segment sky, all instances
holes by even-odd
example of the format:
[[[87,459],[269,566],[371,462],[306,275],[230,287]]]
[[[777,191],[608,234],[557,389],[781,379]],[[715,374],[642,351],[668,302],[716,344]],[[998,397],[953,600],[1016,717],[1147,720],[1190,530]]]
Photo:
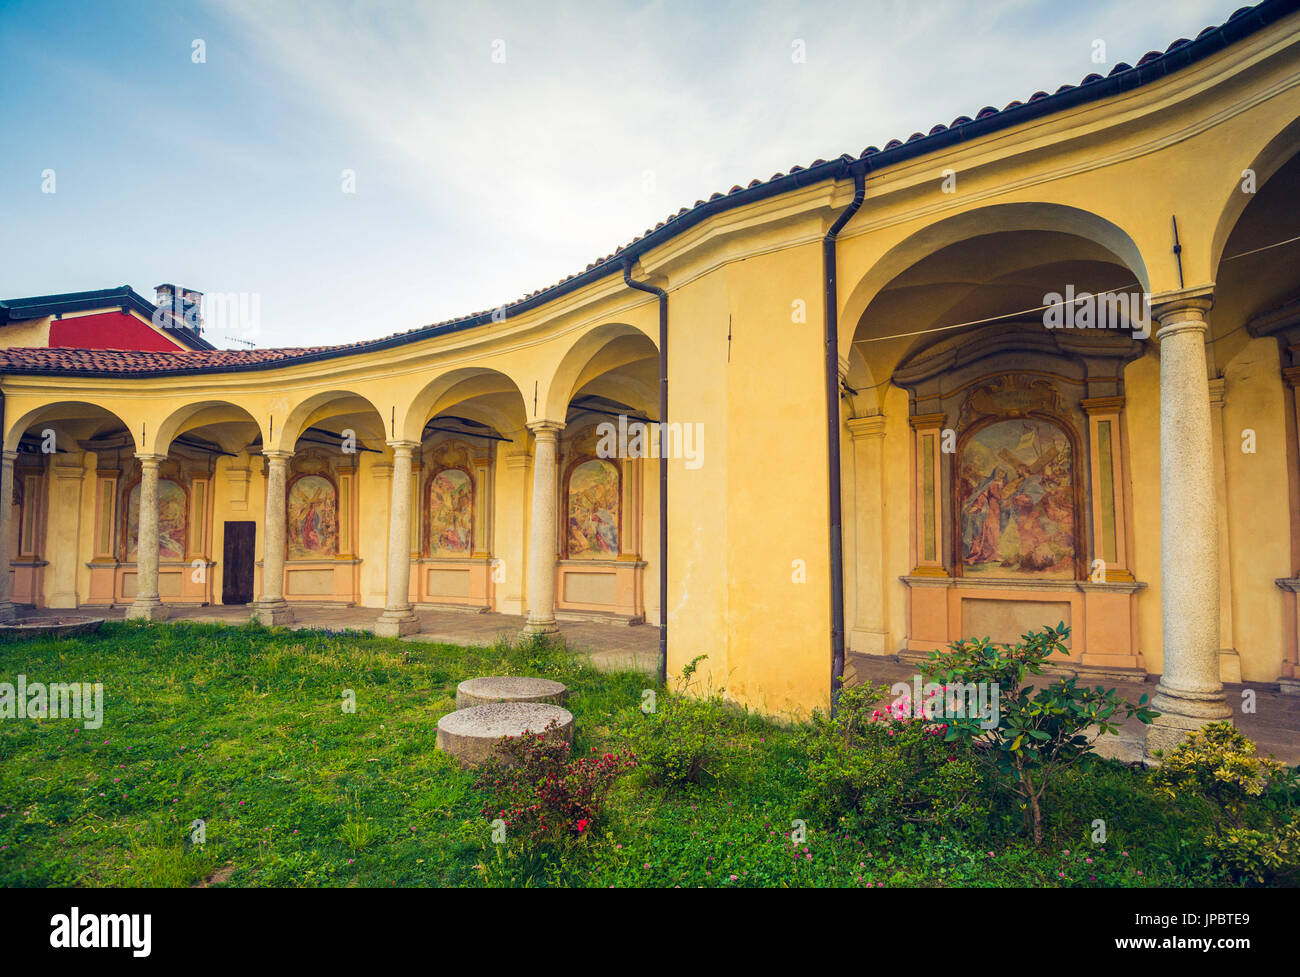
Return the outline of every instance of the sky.
[[[406,3],[273,0],[80,2],[0,0],[0,299],[130,285],[148,299],[161,281],[246,299],[242,320],[208,323],[207,338],[222,348],[320,345],[372,338],[499,306],[575,273],[695,200],[823,158],[852,153],[1085,77],[1225,21],[1240,0],[1097,0],[1085,4],[1046,0],[808,0],[804,2]]]

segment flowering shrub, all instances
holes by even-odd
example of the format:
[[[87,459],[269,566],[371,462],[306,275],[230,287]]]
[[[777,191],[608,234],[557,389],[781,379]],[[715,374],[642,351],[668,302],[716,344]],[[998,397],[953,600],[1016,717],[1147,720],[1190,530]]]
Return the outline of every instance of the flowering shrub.
[[[1150,780],[1156,791],[1172,799],[1193,795],[1208,802],[1214,814],[1214,828],[1203,840],[1218,862],[1239,879],[1250,879],[1258,883],[1284,881],[1300,871],[1300,827],[1293,818],[1276,824],[1261,801],[1270,793],[1289,795],[1297,776],[1277,761],[1256,755],[1256,746],[1228,721],[1211,723],[1191,733],[1169,755],[1161,755],[1161,766],[1151,771]]]
[[[1159,714],[1146,708],[1147,697],[1144,693],[1137,704],[1129,703],[1113,689],[1079,687],[1074,677],[1057,679],[1038,688],[1025,685],[1026,676],[1041,674],[1050,655],[1063,652],[1071,629],[1063,623],[1028,634],[1016,645],[995,645],[987,639],[955,641],[947,652],[935,651],[930,657],[931,677],[945,685],[974,683],[999,689],[1000,710],[991,729],[984,717],[951,718],[944,738],[950,743],[965,743],[976,747],[974,755],[992,774],[992,783],[1018,797],[1023,805],[1025,825],[1036,845],[1043,840],[1043,801],[1051,781],[1063,770],[1075,765],[1085,770],[1095,758],[1091,747],[1098,736],[1117,733],[1120,714],[1148,723]],[[1086,731],[1095,726],[1096,732],[1089,736]]]
[[[807,781],[803,801],[820,821],[827,825],[852,823],[879,836],[892,834],[904,824],[956,829],[968,825],[978,813],[981,779],[964,744],[945,742],[948,724],[914,717],[910,703],[899,700],[886,709],[874,708],[889,690],[865,685],[841,690],[836,717],[817,723],[807,745],[809,760],[805,770]]]
[[[617,777],[636,766],[635,756],[625,753],[571,758],[571,745],[555,733],[557,726],[554,720],[542,733],[503,738],[493,760],[484,767],[475,787],[492,793],[480,810],[485,817],[504,820],[508,836],[530,843],[544,842],[561,843],[586,837]]]

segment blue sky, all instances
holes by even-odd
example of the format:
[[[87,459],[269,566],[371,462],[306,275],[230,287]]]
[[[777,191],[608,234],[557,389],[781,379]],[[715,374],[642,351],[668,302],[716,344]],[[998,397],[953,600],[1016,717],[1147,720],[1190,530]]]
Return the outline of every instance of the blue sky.
[[[1025,0],[756,3],[359,3],[258,1],[104,3],[0,0],[0,219],[0,298],[131,284],[149,299],[157,282],[260,296],[259,328],[240,334],[262,347],[349,343],[496,306],[576,272],[695,199],[823,157],[860,150],[1081,78],[1224,21],[1237,4],[1212,0],[1101,0],[1087,5]],[[355,171],[356,193],[342,192],[344,169]],[[45,170],[54,170],[56,193],[41,192]],[[1091,61],[1097,39],[1105,41],[1105,63]],[[193,63],[194,40],[203,40],[205,62]]]

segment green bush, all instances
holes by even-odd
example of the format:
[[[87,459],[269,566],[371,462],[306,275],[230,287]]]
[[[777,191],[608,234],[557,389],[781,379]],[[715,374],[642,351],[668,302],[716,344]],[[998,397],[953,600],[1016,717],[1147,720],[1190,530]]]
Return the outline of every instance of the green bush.
[[[1256,746],[1228,721],[1208,724],[1188,735],[1169,755],[1160,755],[1161,765],[1150,773],[1150,783],[1157,792],[1172,799],[1195,796],[1210,804],[1215,824],[1203,840],[1218,862],[1238,879],[1249,879],[1261,884],[1291,880],[1300,870],[1300,826],[1287,814],[1296,775],[1274,759],[1257,756]],[[1266,804],[1269,795],[1281,795],[1282,804]]]
[[[974,754],[991,774],[991,782],[1015,796],[1023,804],[1025,827],[1036,845],[1043,840],[1043,803],[1052,780],[1063,770],[1075,765],[1085,769],[1096,759],[1091,748],[1097,737],[1118,732],[1117,718],[1121,714],[1148,723],[1159,714],[1146,708],[1147,697],[1144,693],[1137,704],[1128,703],[1113,689],[1079,687],[1074,677],[1057,679],[1040,687],[1025,686],[1026,676],[1041,674],[1050,655],[1063,652],[1071,629],[1063,623],[1024,635],[1016,645],[994,645],[987,638],[954,642],[948,652],[936,651],[930,656],[931,680],[937,678],[944,688],[960,686],[996,690],[999,706],[996,716],[972,716],[950,717],[945,739],[950,743],[965,743],[975,747]]]
[[[675,694],[658,695],[651,710],[639,712],[627,733],[646,779],[655,784],[671,788],[698,783],[717,776],[719,765],[726,753],[729,730],[735,725],[736,712],[722,697],[722,689],[698,689],[694,678],[699,662],[708,656],[699,656],[684,667]]]
[[[844,825],[877,837],[890,837],[909,825],[958,830],[969,826],[979,813],[982,781],[965,744],[945,742],[946,725],[874,708],[889,691],[884,687],[864,685],[841,690],[836,717],[816,723],[807,743],[806,787],[802,799],[808,810],[823,826]]]

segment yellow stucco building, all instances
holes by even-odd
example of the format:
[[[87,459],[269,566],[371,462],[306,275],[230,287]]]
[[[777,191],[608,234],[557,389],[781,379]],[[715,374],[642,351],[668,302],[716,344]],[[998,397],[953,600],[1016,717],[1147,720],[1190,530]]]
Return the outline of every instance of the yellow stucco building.
[[[172,602],[249,603],[265,621],[284,621],[297,602],[374,606],[381,632],[402,633],[416,605],[456,605],[527,616],[530,630],[551,632],[567,614],[667,624],[667,671],[697,657],[731,697],[769,713],[794,716],[827,706],[842,652],[908,656],[972,634],[1005,639],[1058,619],[1071,624],[1070,662],[1086,673],[1160,676],[1155,744],[1226,711],[1222,681],[1297,688],[1297,592],[1300,588],[1300,458],[1295,387],[1300,375],[1300,20],[1295,3],[1268,1],[1138,62],[854,156],[818,162],[700,201],[573,277],[499,309],[352,346],[276,350],[155,352],[40,348],[15,339],[0,354],[4,425],[2,601],[60,608],[129,604],[129,616],[155,617]],[[639,452],[640,422],[667,420],[666,451]],[[661,544],[661,453],[667,488],[666,548]]]

